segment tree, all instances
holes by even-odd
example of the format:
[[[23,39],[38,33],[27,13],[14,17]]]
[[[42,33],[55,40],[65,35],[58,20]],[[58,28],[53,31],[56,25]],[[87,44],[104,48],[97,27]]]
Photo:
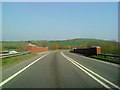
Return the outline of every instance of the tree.
[[[67,50],[68,48],[69,50],[72,49],[72,46],[67,46]]]
[[[91,42],[87,44],[87,47],[96,46],[100,46],[101,48],[101,53],[106,54],[113,54],[120,55],[120,51],[119,53],[120,47],[119,48],[120,44],[118,42],[114,41],[103,41],[99,42],[95,41],[97,42]]]
[[[48,49],[54,50],[63,49],[63,46],[59,44],[52,44],[48,46],[50,48]]]

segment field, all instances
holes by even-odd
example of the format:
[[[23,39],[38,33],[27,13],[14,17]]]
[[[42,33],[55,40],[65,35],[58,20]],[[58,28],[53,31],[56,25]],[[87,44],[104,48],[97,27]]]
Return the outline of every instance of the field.
[[[2,47],[10,50],[15,49],[19,46],[20,42],[21,41],[4,41],[6,42],[2,42]]]
[[[2,44],[2,50],[5,51],[5,50],[9,51],[14,50],[19,51],[23,51],[27,50],[27,47],[28,43],[23,41],[3,41]]]
[[[101,42],[106,40],[91,39],[72,39],[70,40],[59,40],[45,41],[32,41],[32,43],[37,44],[38,42],[46,44],[47,46],[53,44],[57,44],[65,46],[75,46],[86,45],[90,42],[96,41],[100,41]]]

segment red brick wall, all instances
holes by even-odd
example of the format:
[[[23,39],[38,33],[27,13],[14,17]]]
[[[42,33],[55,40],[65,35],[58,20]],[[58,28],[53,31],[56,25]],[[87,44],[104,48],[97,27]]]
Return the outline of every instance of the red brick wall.
[[[30,51],[32,53],[37,53],[44,52],[48,51],[48,48],[46,46],[45,48],[43,47],[40,48],[36,46],[28,46],[28,51]]]

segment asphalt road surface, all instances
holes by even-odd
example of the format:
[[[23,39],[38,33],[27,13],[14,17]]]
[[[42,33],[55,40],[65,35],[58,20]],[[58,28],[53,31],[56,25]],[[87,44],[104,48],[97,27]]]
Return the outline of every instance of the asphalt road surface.
[[[0,87],[5,88],[92,88],[96,89],[100,88],[111,89],[116,89],[114,90],[120,89],[119,82],[120,81],[119,74],[119,66],[115,64],[104,62],[98,61],[100,60],[91,59],[87,57],[69,52],[64,50],[62,51],[57,50],[59,51],[53,51],[42,54],[34,58],[32,58],[21,63],[15,65],[11,67],[4,69],[3,68],[2,79],[3,79],[1,83],[0,82]]]

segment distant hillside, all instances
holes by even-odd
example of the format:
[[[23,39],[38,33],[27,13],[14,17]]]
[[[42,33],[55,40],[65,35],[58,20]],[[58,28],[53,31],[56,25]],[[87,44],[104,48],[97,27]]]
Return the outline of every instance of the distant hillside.
[[[106,40],[93,39],[88,39],[78,38],[80,39],[75,39],[63,40],[59,40],[45,41],[32,41],[33,44],[38,44],[38,42],[46,44],[46,46],[53,44],[57,44],[65,46],[76,46],[87,45],[88,43],[97,41],[98,42],[103,42]]]
[[[120,55],[120,48],[118,47],[120,44],[120,43],[119,43],[115,41],[100,40],[98,39],[91,39],[80,38],[76,39],[62,40],[56,40],[46,41],[48,40],[40,41],[36,40],[28,41],[6,41],[2,42],[2,49],[5,50],[12,50],[23,51],[27,50],[27,47],[28,43],[31,43],[36,45],[40,47],[48,47],[50,51],[51,50],[64,49],[66,49],[72,50],[74,48],[87,48],[93,46],[100,46],[101,48],[101,52],[105,54],[113,54]]]
[[[101,52],[104,54],[113,54],[120,55],[120,48],[118,46],[118,42],[114,41],[101,40],[97,39],[88,39],[78,38],[80,39],[76,39],[64,40],[59,40],[45,41],[32,41],[30,42],[39,46],[45,47],[49,47],[50,50],[63,49],[68,49],[72,50],[74,48],[87,48],[93,46],[100,46],[101,48]]]

